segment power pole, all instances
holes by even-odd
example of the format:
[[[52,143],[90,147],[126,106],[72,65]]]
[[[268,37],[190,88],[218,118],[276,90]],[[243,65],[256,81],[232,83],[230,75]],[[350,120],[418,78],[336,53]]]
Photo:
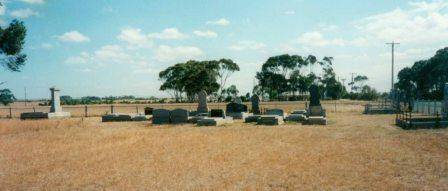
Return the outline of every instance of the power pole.
[[[27,91],[26,87],[24,87],[25,101],[25,106],[27,106]]]
[[[350,89],[351,93],[353,91],[354,79],[354,75],[356,75],[356,73],[350,73],[351,75],[351,91]]]
[[[394,59],[395,45],[399,45],[401,43],[397,43],[393,41],[394,42],[388,43],[385,44],[390,45],[391,45],[391,63],[392,61],[391,68],[391,90],[395,89],[394,88]]]

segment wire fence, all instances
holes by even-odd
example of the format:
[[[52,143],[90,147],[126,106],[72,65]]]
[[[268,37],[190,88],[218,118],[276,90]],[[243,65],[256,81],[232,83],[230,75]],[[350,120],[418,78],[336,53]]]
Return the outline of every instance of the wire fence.
[[[102,105],[81,105],[71,106],[63,105],[62,108],[64,112],[70,112],[72,117],[98,117],[107,114],[114,113],[143,114],[146,107],[157,109],[173,109],[182,108],[191,111],[195,111],[197,108],[197,103],[154,103],[150,104],[124,104]],[[331,101],[323,101],[322,104],[325,109],[329,112],[362,112],[364,109],[364,102]],[[12,107],[0,107],[0,118],[19,118],[21,113],[32,112],[50,112],[50,106],[16,106]],[[303,101],[289,101],[285,102],[261,102],[259,107],[263,110],[277,108],[282,109],[286,112],[289,113],[295,110],[305,109],[307,102]],[[226,109],[226,103],[208,103],[208,107],[211,109]],[[251,108],[251,103],[249,102],[244,104]]]

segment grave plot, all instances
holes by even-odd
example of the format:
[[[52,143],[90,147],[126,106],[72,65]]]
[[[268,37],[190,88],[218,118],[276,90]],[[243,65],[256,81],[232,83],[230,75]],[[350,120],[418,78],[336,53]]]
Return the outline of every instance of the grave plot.
[[[51,106],[50,111],[49,113],[39,112],[30,112],[22,113],[20,117],[22,120],[33,119],[62,119],[69,118],[71,117],[71,113],[62,111],[62,108],[60,104],[60,89],[59,89],[55,87],[51,87],[50,89],[51,93]]]

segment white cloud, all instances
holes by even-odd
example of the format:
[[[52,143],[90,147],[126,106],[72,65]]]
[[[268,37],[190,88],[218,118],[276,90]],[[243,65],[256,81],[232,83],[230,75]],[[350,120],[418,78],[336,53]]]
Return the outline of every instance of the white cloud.
[[[60,41],[69,42],[75,42],[79,43],[80,42],[89,42],[90,40],[90,38],[84,35],[77,31],[69,31],[71,32],[67,32],[57,37]]]
[[[172,61],[181,60],[183,61],[191,59],[196,59],[200,57],[204,54],[202,50],[196,47],[192,46],[183,46],[173,47],[165,45],[160,45],[155,51],[155,58],[159,61],[165,62]]]
[[[222,18],[214,21],[207,21],[206,24],[211,25],[227,26],[231,23],[227,20],[228,19]]]
[[[398,8],[392,11],[367,17],[357,22],[357,28],[369,38],[378,41],[382,41],[384,42],[393,40],[410,44],[428,44],[437,43],[448,39],[448,14],[442,13],[442,9],[448,8],[448,3],[440,1],[435,1],[430,3],[424,2],[418,2],[410,3],[408,9],[402,9]]]
[[[335,45],[338,46],[343,46],[345,45],[345,41],[342,39],[325,39],[321,33],[316,31],[312,32],[308,32],[303,34],[298,38],[297,42],[305,46],[312,46],[319,47]]]
[[[215,32],[210,30],[202,31],[197,30],[193,32],[195,33],[194,34],[197,36],[208,38],[215,38],[219,35]]]
[[[25,8],[27,9],[20,9],[14,10],[10,12],[10,15],[14,17],[24,19],[32,16],[36,16],[40,14],[39,13],[29,8]]]
[[[65,62],[67,64],[75,64],[73,65],[80,64],[86,64],[92,59],[90,55],[86,52],[83,52],[81,53],[77,56],[72,56],[66,59]]]
[[[184,39],[188,37],[187,35],[182,33],[176,28],[166,28],[168,29],[164,29],[162,32],[158,33],[152,33],[147,36],[151,38],[162,39],[173,40],[180,39]]]
[[[100,49],[95,51],[93,56],[96,62],[97,61],[100,63],[124,63],[128,62],[131,58],[131,56],[125,52],[123,48],[117,45],[105,45],[100,48]]]
[[[141,29],[135,28],[127,28],[122,30],[121,31],[121,32],[117,37],[119,40],[124,41],[132,45],[135,45],[144,47],[148,47],[152,46],[152,42],[150,38],[146,35],[141,32]]]
[[[41,46],[43,49],[49,49],[53,48],[53,45],[49,43],[42,43]]]
[[[235,44],[230,46],[229,45],[229,49],[236,51],[253,50],[258,50],[262,49],[266,47],[266,45],[260,42],[250,41],[240,41]]]
[[[293,10],[287,10],[289,11],[285,11],[284,14],[287,15],[294,15],[295,13],[295,11]]]
[[[20,1],[30,4],[42,4],[46,2],[43,0],[20,0]]]

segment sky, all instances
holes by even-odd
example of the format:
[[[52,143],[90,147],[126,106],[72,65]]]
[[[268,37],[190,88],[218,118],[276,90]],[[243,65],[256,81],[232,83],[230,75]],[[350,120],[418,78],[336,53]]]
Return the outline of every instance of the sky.
[[[345,85],[351,79],[351,73],[366,75],[369,79],[368,84],[380,91],[389,91],[391,84],[391,47],[385,43],[395,41],[400,43],[396,48],[396,59],[395,74],[403,67],[410,66],[416,61],[430,58],[437,50],[446,46],[448,38],[448,1],[358,0],[341,0],[336,3],[332,0],[284,0],[280,1],[268,0],[128,0],[0,0],[4,5],[0,10],[0,25],[5,28],[13,18],[24,21],[28,31],[23,52],[29,56],[26,65],[19,74],[0,69],[0,81],[8,81],[1,88],[10,88],[18,99],[23,99],[25,87],[29,98],[49,98],[49,87],[56,86],[63,90],[60,94],[75,97],[91,95],[100,96],[113,96],[124,95],[168,97],[167,93],[159,91],[160,83],[158,73],[169,66],[192,59],[199,60],[230,58],[240,65],[241,70],[230,77],[228,85],[235,84],[242,94],[251,91],[255,81],[255,74],[269,57],[282,54],[314,55],[321,59],[325,56],[334,57],[334,68],[340,80],[345,79]]]

